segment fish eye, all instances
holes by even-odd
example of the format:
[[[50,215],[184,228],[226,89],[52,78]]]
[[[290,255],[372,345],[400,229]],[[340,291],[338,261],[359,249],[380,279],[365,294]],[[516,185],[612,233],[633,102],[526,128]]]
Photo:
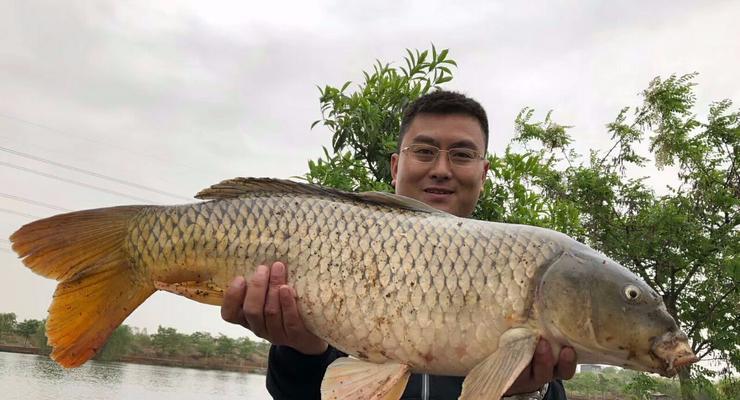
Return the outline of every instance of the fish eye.
[[[628,301],[635,301],[639,299],[641,295],[641,289],[634,285],[627,285],[624,289],[624,294],[625,296]]]

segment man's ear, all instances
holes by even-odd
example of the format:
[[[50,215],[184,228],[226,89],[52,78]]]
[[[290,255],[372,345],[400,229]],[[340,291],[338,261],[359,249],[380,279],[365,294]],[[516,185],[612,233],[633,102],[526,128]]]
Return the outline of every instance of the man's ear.
[[[481,176],[481,182],[482,182],[480,191],[480,195],[484,194],[485,187],[485,183],[490,166],[487,158],[484,162],[483,169]]]
[[[391,166],[391,175],[392,179],[391,183],[394,188],[395,188],[396,184],[396,179],[398,171],[398,168],[399,156],[397,153],[393,153],[391,156],[390,162]]]

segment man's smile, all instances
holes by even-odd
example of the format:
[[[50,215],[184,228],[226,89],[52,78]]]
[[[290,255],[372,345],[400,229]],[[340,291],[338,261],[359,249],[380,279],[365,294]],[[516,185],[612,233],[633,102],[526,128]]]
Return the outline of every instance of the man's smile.
[[[425,188],[424,191],[428,193],[435,194],[450,194],[454,193],[454,191],[450,189],[435,187],[431,187],[429,188]]]

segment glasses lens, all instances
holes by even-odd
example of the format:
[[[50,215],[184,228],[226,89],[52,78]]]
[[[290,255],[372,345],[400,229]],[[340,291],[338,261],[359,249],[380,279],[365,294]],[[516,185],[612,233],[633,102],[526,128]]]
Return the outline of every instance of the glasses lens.
[[[430,162],[434,160],[440,151],[437,147],[428,145],[420,144],[416,145],[412,145],[408,147],[409,151],[413,158],[421,162]]]
[[[477,152],[471,149],[450,149],[449,152],[449,157],[451,162],[457,165],[469,165],[478,158]]]

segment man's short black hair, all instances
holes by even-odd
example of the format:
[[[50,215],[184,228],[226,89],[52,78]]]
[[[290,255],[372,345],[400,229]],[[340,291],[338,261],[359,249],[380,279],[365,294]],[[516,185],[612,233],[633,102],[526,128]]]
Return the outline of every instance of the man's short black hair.
[[[484,152],[487,151],[489,131],[487,115],[483,107],[475,100],[460,93],[442,90],[438,90],[420,97],[411,103],[404,109],[398,141],[399,150],[406,132],[416,116],[420,114],[447,115],[460,114],[469,116],[475,118],[479,123],[483,132],[485,145]]]

